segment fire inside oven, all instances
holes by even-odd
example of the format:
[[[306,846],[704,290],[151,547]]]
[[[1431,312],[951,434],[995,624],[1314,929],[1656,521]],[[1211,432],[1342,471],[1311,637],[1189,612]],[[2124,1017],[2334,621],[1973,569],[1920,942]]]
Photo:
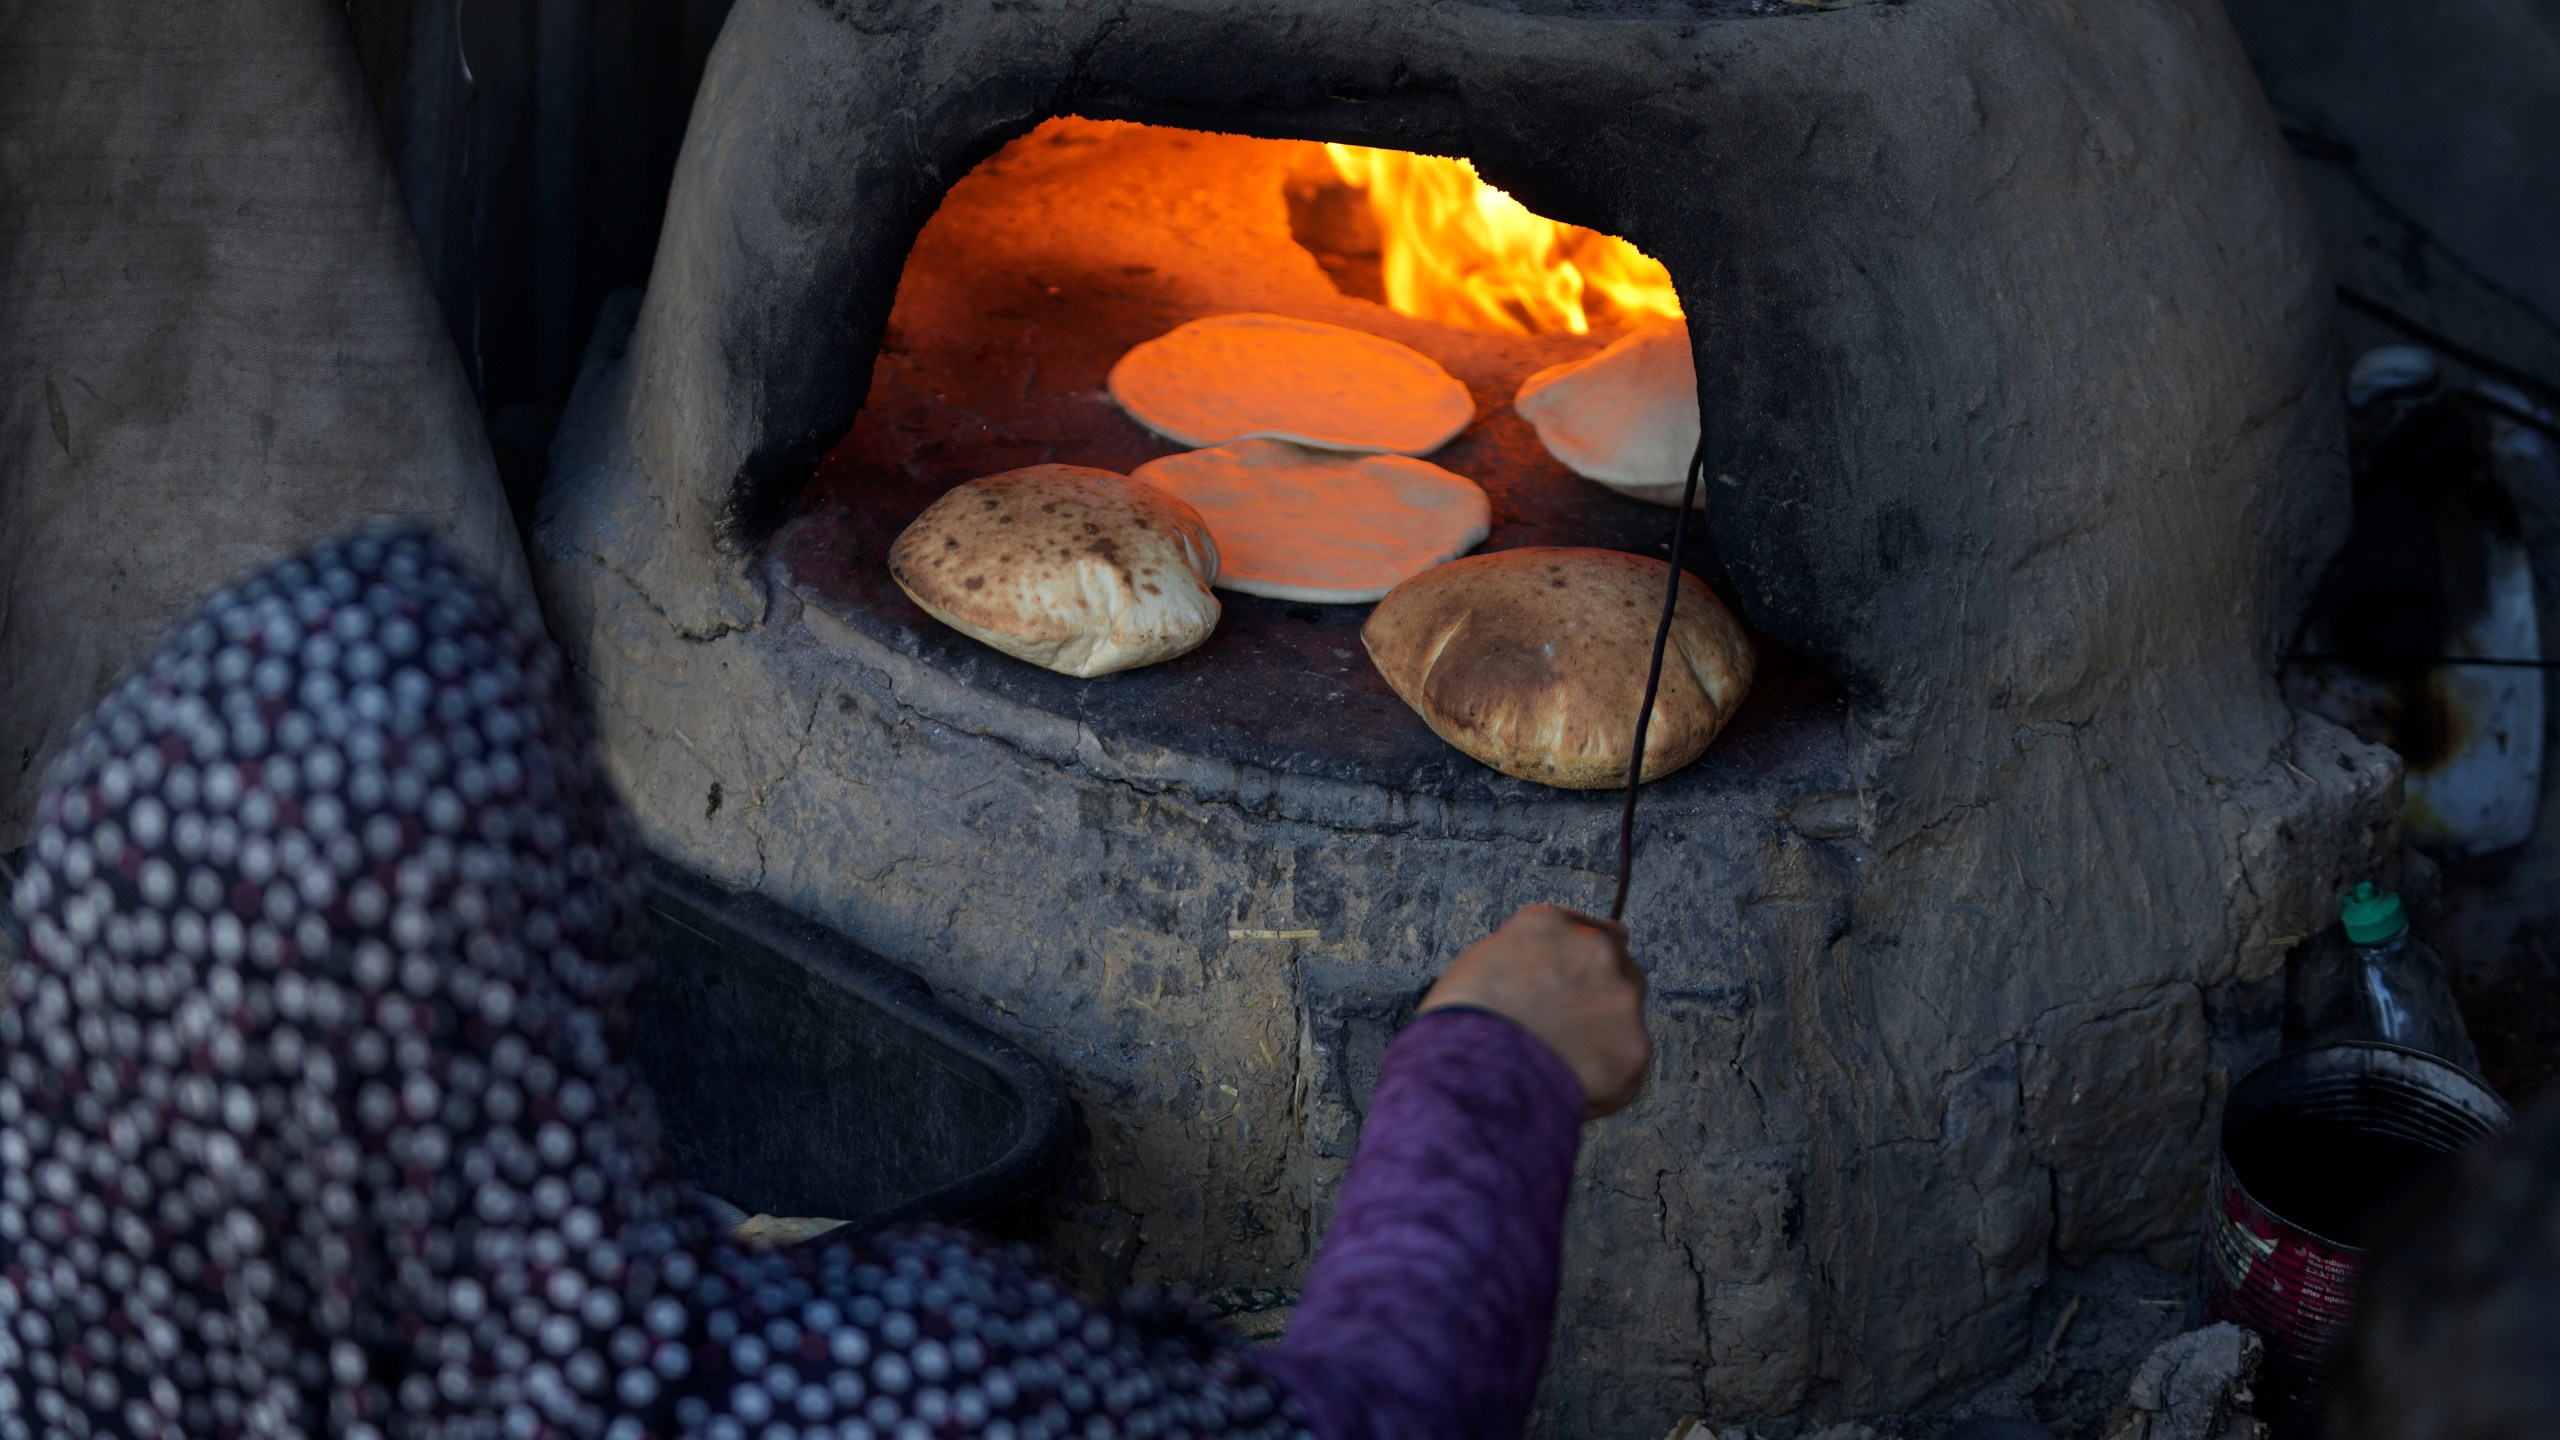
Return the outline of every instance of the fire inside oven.
[[[1479,485],[1490,502],[1491,529],[1475,554],[1532,546],[1579,546],[1667,557],[1678,485],[1639,499],[1573,469],[1514,402],[1530,378],[1669,331],[1686,374],[1686,326],[1669,273],[1627,241],[1535,215],[1457,158],[1067,117],[1049,120],[976,167],[951,188],[909,253],[858,420],[816,471],[774,553],[837,612],[977,681],[1074,708],[1193,753],[1345,761],[1358,778],[1398,784],[1470,770],[1421,727],[1376,676],[1359,640],[1369,604],[1313,604],[1222,591],[1219,629],[1199,650],[1068,697],[1065,678],[1035,673],[939,626],[891,582],[888,548],[915,517],[956,484],[1022,467],[1059,462],[1125,474],[1191,447],[1151,432],[1113,401],[1105,380],[1130,349],[1204,317],[1265,313],[1349,328],[1411,347],[1465,384],[1477,416],[1424,460]],[[1837,687],[1811,662],[1761,642],[1758,682],[1718,744],[1747,747],[1775,711],[1837,713]],[[1692,526],[1687,568],[1723,590],[1711,544]]]

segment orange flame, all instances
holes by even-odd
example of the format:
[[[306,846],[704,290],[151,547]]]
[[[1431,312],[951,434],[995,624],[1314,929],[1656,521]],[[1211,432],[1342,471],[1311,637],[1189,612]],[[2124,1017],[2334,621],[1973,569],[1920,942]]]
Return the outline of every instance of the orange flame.
[[[1590,333],[1595,318],[1620,325],[1683,315],[1667,269],[1622,239],[1539,217],[1506,193],[1482,182],[1469,161],[1327,143],[1333,166],[1347,184],[1365,189],[1380,229],[1383,281],[1390,308],[1405,315],[1484,330],[1513,334]]]

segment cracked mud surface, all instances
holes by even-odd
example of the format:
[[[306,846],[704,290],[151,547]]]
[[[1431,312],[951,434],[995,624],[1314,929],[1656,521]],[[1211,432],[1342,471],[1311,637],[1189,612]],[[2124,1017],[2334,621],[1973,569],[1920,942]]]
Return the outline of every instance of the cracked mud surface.
[[[2113,1408],[2122,1402],[2133,1374],[2155,1347],[2200,1322],[2190,1301],[2195,1283],[2191,1270],[2164,1268],[2135,1253],[2112,1253],[2077,1268],[2058,1268],[2037,1296],[2029,1326],[2027,1353],[2013,1368],[1946,1410],[1903,1418],[1897,1432],[1916,1438],[1937,1436],[1958,1421],[1976,1416],[2024,1418],[2046,1426],[2063,1440],[2095,1439]]]

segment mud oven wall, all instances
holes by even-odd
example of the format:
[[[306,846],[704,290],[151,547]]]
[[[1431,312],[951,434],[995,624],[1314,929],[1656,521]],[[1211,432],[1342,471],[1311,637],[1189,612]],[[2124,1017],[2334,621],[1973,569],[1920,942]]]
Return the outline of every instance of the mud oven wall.
[[[2165,1242],[2191,1230],[2219,1084],[2272,1042],[2282,954],[2338,886],[2394,847],[2396,761],[2279,704],[2272,660],[2345,513],[2319,257],[2278,136],[2212,0],[2073,6],[1953,0],[1837,7],[961,0],[940,6],[741,0],[709,66],[637,328],[601,338],[556,456],[536,557],[547,606],[591,684],[610,757],[652,842],[896,955],[1037,1049],[1072,1080],[1092,1142],[1056,1213],[1056,1245],[1096,1277],[1292,1284],[1319,1237],[1396,1011],[1451,952],[1528,899],[1598,902],[1613,855],[1607,804],[1487,775],[1406,787],[1146,743],[1005,697],[809,602],[764,545],[817,456],[854,418],[906,248],[945,188],[1000,143],[1061,112],[1463,154],[1541,212],[1623,235],[1669,264],[1691,316],[1711,445],[1710,531],[1753,624],[1831,667],[1851,696],[1845,718],[1651,788],[1633,930],[1654,978],[1659,1071],[1636,1109],[1588,1133],[1544,1429],[1562,1435],[1659,1433],[1676,1415],[1846,1414],[1916,1404],[2012,1357],[2048,1259]]]

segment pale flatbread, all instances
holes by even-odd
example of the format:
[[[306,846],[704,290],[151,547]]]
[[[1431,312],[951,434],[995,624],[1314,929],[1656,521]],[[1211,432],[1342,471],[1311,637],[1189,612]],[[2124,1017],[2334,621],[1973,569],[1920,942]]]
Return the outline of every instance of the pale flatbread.
[[[1165,457],[1138,467],[1131,478],[1158,486],[1188,503],[1202,516],[1219,548],[1218,588],[1283,600],[1324,604],[1374,602],[1407,578],[1467,552],[1488,535],[1492,512],[1486,495],[1473,481],[1425,461],[1398,455],[1354,456],[1257,439]]]
[[[1526,548],[1458,560],[1425,572],[1389,594],[1364,625],[1363,640],[1380,675],[1443,739],[1470,756],[1506,774],[1568,789],[1623,785],[1669,567],[1662,561],[1613,551],[1577,548]],[[1704,584],[1685,573],[1647,739],[1643,778],[1649,781],[1677,770],[1701,755],[1747,694],[1755,664],[1754,648],[1741,626]]]
[[[1159,662],[1186,653],[1211,635],[1222,609],[1210,588],[1220,565],[1215,542],[1197,512],[1167,492],[1108,471],[1055,464],[1024,468],[961,484],[930,505],[893,543],[888,565],[898,585],[932,617],[1006,654],[1066,674],[1087,678]]]
[[[1247,313],[1195,320],[1129,350],[1108,375],[1109,392],[1116,403],[1147,429],[1188,446],[1215,446],[1246,438],[1269,438],[1337,451],[1423,455],[1439,448],[1466,428],[1476,413],[1470,392],[1429,357],[1391,340],[1339,326],[1275,315]]]
[[[1524,381],[1515,399],[1515,409],[1534,426],[1549,452],[1577,473],[1632,497],[1672,507],[1679,505],[1688,467],[1701,433],[1694,361],[1686,322],[1667,321],[1632,332],[1590,357],[1539,371]]]

